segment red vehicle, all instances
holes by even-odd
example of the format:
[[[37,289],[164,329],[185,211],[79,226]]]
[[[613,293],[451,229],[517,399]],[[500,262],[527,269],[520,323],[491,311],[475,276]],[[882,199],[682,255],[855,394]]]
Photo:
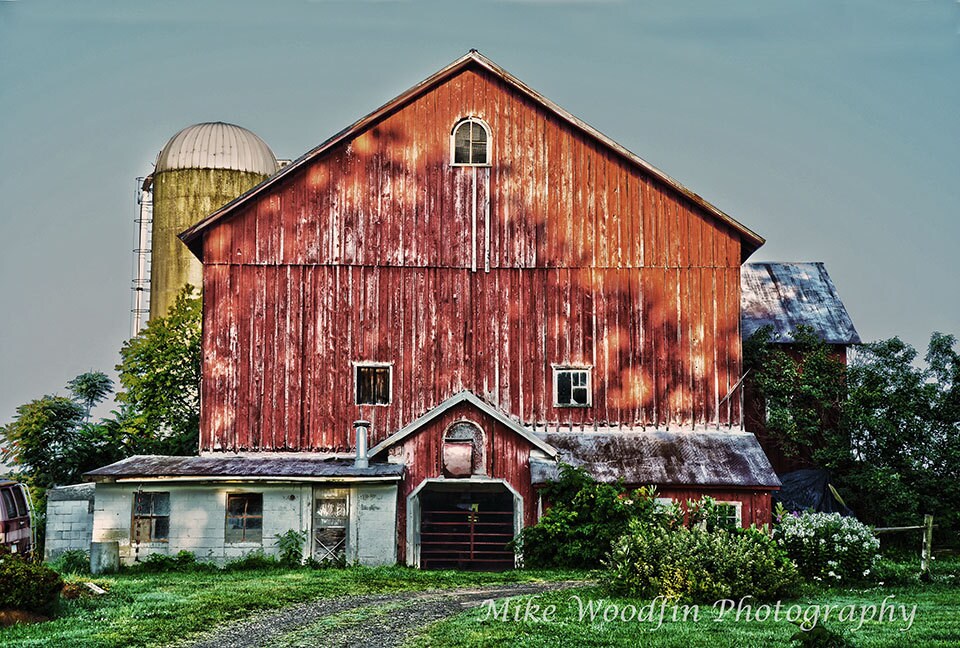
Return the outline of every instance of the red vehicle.
[[[30,500],[25,486],[16,482],[5,480],[0,480],[0,544],[8,548],[12,553],[29,554],[32,550],[31,508],[29,504]]]

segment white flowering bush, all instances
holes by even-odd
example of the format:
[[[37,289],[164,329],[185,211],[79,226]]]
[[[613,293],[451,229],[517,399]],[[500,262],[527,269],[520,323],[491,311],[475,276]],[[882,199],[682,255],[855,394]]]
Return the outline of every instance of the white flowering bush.
[[[845,517],[837,513],[779,513],[774,530],[774,538],[797,565],[802,575],[813,580],[834,583],[850,580],[862,580],[869,577],[878,555],[879,541],[868,526],[851,517]]]

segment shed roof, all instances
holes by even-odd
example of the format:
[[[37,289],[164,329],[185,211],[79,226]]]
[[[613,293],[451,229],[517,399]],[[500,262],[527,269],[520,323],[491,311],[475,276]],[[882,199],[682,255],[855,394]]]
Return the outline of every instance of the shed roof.
[[[201,257],[201,233],[239,206],[345,141],[354,137],[375,125],[398,109],[468,68],[482,69],[494,75],[535,103],[594,140],[674,189],[710,214],[736,231],[742,242],[742,258],[745,259],[765,242],[763,238],[673,178],[537,92],[476,50],[471,51],[333,136],[288,165],[269,178],[211,214],[179,235],[197,257]]]
[[[215,456],[206,455],[186,457],[179,456],[137,455],[84,474],[84,478],[91,481],[104,482],[142,478],[147,479],[174,478],[203,480],[210,479],[252,479],[256,480],[319,479],[361,480],[366,479],[400,479],[405,467],[399,464],[372,463],[366,468],[357,468],[352,460],[335,458],[325,459],[311,457],[271,456],[243,456],[237,455]]]
[[[780,482],[761,447],[753,434],[736,432],[659,432],[549,433],[539,435],[548,443],[557,449],[560,462],[583,468],[601,482],[613,482],[621,479],[629,485],[687,486],[779,488]],[[559,469],[556,462],[531,458],[531,475],[534,484],[541,484],[556,478]]]
[[[831,344],[859,344],[861,339],[822,262],[790,263],[763,262],[744,264],[741,268],[741,336],[746,339],[764,325],[773,326],[773,342],[791,344],[794,340],[792,334],[800,325],[811,327],[824,342]]]

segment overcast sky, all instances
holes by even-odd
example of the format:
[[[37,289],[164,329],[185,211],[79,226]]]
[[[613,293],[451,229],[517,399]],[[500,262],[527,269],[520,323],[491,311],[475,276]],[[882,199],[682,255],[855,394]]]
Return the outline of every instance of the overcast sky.
[[[0,424],[10,421],[17,405],[47,393],[64,393],[63,383],[85,370],[112,370],[130,326],[135,177],[147,174],[160,148],[178,129],[199,121],[235,122],[261,135],[281,158],[295,157],[474,47],[542,93],[665,171],[768,239],[752,260],[824,261],[865,341],[897,335],[923,348],[932,330],[960,334],[960,11],[956,0],[707,0],[631,2],[566,1],[434,2],[57,2],[0,0]]]

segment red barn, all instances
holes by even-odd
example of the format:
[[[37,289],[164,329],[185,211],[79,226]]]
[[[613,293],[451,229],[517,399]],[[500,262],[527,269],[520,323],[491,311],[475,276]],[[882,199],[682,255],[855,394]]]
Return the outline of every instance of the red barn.
[[[247,494],[259,483],[312,485],[308,511],[301,528],[312,532],[314,552],[327,549],[332,517],[343,522],[347,555],[371,558],[362,544],[376,532],[396,539],[376,560],[425,566],[500,567],[514,564],[505,542],[539,515],[538,485],[555,473],[558,461],[584,466],[600,478],[658,485],[663,495],[684,498],[709,494],[725,502],[744,525],[769,521],[770,493],[780,485],[754,436],[742,431],[740,331],[741,265],[764,239],[671,178],[556,105],[475,51],[471,52],[342,131],[180,235],[204,266],[204,349],[200,457],[172,462],[138,457],[92,473],[103,482],[174,479],[199,484],[228,481]],[[362,516],[386,509],[394,523],[364,524]],[[267,502],[252,503],[267,527]]]

